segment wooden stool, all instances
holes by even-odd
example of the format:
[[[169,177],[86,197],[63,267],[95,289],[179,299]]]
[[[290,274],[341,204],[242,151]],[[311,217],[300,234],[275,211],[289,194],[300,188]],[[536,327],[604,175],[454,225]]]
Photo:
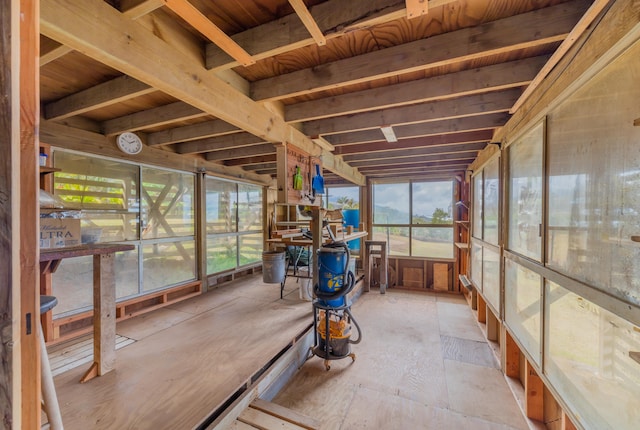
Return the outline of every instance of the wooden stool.
[[[380,294],[385,294],[388,283],[388,262],[387,241],[381,241],[365,240],[365,246],[363,262],[366,267],[364,268],[365,276],[365,287],[366,291],[370,291],[374,258],[380,258],[380,264],[378,265],[379,273]]]
[[[42,327],[40,333],[41,363],[42,410],[46,413],[49,423],[42,427],[54,430],[63,430],[62,420],[49,361]],[[40,313],[43,314],[49,311],[58,304],[57,297],[52,296],[40,295]]]

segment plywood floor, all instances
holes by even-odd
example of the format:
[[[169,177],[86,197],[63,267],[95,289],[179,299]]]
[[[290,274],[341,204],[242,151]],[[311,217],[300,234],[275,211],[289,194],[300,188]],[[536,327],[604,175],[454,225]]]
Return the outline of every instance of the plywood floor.
[[[440,295],[395,290],[391,289],[384,295],[373,293],[363,295],[352,310],[364,332],[363,342],[351,348],[357,357],[353,365],[350,359],[331,361],[331,371],[326,371],[322,360],[316,357],[309,359],[292,380],[272,401],[278,404],[321,421],[321,429],[436,429],[440,430],[469,429],[528,429],[527,424],[499,369],[495,357],[462,296]]]
[[[261,274],[243,280],[239,280],[198,297],[119,323],[117,327],[118,334],[137,341],[116,351],[116,370],[83,384],[77,383],[87,367],[82,366],[54,377],[65,430],[132,429],[191,429],[204,419],[312,322],[311,303],[300,300],[295,279],[288,279],[284,299],[280,301],[279,284],[263,284]]]
[[[358,358],[352,365],[350,359],[331,361],[332,369],[327,372],[321,359],[312,356],[289,384],[271,401],[322,422],[322,429],[521,429],[528,428],[463,297],[391,290],[385,296],[374,292],[363,294],[352,309],[364,332],[363,342],[352,347]],[[261,283],[261,274],[226,285],[205,295],[118,324],[118,334],[137,341],[117,351],[116,371],[83,384],[77,382],[84,371],[84,365],[55,377],[65,429],[190,429],[199,423],[311,322],[311,304],[300,300],[295,279],[288,280],[284,300],[279,300],[279,285]]]

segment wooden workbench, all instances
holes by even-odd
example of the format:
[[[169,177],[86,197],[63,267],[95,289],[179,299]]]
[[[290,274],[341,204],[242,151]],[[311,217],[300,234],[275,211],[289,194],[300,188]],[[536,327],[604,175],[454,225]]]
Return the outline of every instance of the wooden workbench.
[[[116,309],[115,304],[115,272],[114,253],[122,251],[134,250],[134,245],[122,244],[88,244],[73,247],[45,249],[40,249],[40,274],[54,273],[58,267],[62,259],[76,257],[93,255],[93,294],[94,316],[93,332],[94,346],[94,360],[91,366],[79,382],[85,382],[95,377],[100,376],[112,370],[115,366]]]

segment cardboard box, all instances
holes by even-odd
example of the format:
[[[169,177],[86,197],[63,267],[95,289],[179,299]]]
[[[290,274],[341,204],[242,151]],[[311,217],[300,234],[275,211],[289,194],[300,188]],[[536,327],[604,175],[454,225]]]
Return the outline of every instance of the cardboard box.
[[[40,218],[40,249],[51,248],[55,248],[77,246],[81,244],[81,234],[80,219],[68,218]]]

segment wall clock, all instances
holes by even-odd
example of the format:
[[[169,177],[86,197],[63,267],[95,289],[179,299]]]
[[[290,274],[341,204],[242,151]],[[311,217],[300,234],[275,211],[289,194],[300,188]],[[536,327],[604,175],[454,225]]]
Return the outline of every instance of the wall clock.
[[[119,149],[125,153],[130,154],[137,154],[141,152],[143,146],[142,142],[140,138],[137,134],[130,132],[126,132],[121,134],[117,138],[117,145]]]

